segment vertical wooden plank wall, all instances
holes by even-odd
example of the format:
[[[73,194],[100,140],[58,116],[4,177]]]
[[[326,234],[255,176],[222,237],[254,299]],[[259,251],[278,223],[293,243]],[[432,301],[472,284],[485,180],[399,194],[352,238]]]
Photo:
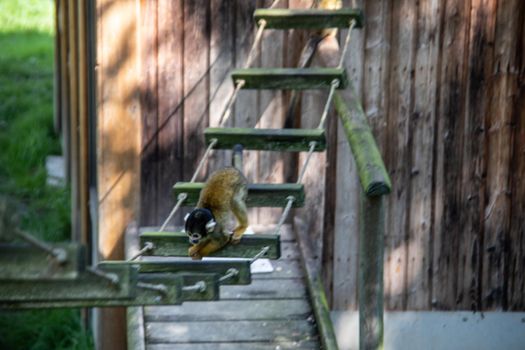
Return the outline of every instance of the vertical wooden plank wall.
[[[386,205],[385,268],[385,306],[389,309],[496,309],[523,310],[524,262],[524,126],[523,100],[524,82],[524,5],[520,1],[484,0],[408,0],[382,1],[363,0],[356,3],[365,10],[366,27],[354,34],[345,64],[352,77],[395,185]],[[139,187],[136,174],[141,174],[140,217],[143,225],[159,225],[174,203],[170,188],[176,181],[189,180],[204,149],[201,134],[206,125],[215,125],[233,85],[227,73],[230,68],[243,66],[256,31],[252,16],[255,6],[267,5],[270,1],[175,1],[159,0],[115,2],[107,0],[99,4],[99,102],[99,166],[101,214],[101,232],[118,227],[133,210]],[[306,176],[308,207],[297,215],[306,223],[317,253],[321,253],[322,234],[332,263],[326,263],[333,307],[340,309],[356,308],[358,230],[348,237],[348,226],[357,226],[357,178],[348,176],[354,170],[345,138],[340,132],[337,137],[336,164],[329,162],[336,186],[334,205],[325,189],[325,179],[317,170],[325,166],[325,154],[316,156],[316,171]],[[241,91],[227,126],[278,127],[282,121],[287,95],[277,92]],[[288,34],[269,32],[255,65],[288,65],[300,42],[293,31]],[[245,172],[251,181],[281,181],[284,172],[279,155],[246,151]],[[303,127],[314,126],[322,110],[323,94],[309,92],[303,95],[301,122]],[[266,224],[275,222],[281,211],[251,210],[250,221]],[[114,115],[123,114],[131,119],[125,147],[121,145]],[[119,7],[139,11],[141,20],[119,18],[119,29],[109,17]],[[228,153],[220,153],[208,163],[208,171],[229,162]],[[132,168],[138,172],[127,179],[128,197],[113,194]],[[129,65],[140,62],[141,74],[122,78],[122,70],[136,72]],[[112,203],[131,211],[114,219]],[[279,6],[305,6],[305,2],[289,0]],[[328,198],[327,207],[310,205]],[[140,164],[123,160],[140,158]],[[124,39],[113,33],[128,32]],[[323,222],[323,212],[326,216],[333,224]],[[140,142],[140,155],[134,153]],[[63,96],[71,91],[60,89]],[[120,128],[129,127],[120,121]]]
[[[498,0],[412,0],[378,1],[364,0],[357,3],[365,10],[366,28],[354,36],[346,67],[354,81],[392,177],[393,189],[388,201],[385,243],[385,307],[389,309],[488,310],[492,309],[523,310],[525,274],[523,213],[525,198],[523,194],[524,160],[523,104],[520,100],[524,87],[524,3]],[[355,309],[355,260],[358,244],[357,231],[350,237],[343,236],[350,218],[344,209],[349,200],[344,193],[351,191],[346,146],[339,140],[336,219],[334,233],[333,307],[339,309]]]
[[[256,28],[252,16],[256,7],[268,6],[272,1],[180,1],[152,0],[139,2],[142,15],[140,25],[142,77],[140,83],[142,132],[141,167],[141,225],[160,225],[167,216],[175,201],[171,194],[171,188],[175,182],[190,180],[204,151],[203,130],[209,125],[218,126],[220,115],[234,87],[228,72],[233,68],[243,66],[252,45]],[[231,117],[226,120],[225,125],[247,127],[281,127],[283,113],[282,92],[248,90],[240,92]],[[283,167],[282,156],[275,153],[247,151],[244,158],[245,172],[251,182],[282,182]],[[283,50],[285,34],[281,31],[267,31],[260,47],[261,52],[251,66],[282,66],[285,55]],[[250,223],[274,223],[280,214],[280,210],[268,209],[250,209]],[[208,161],[208,172],[231,163],[230,151],[216,151]],[[181,225],[183,215],[178,214],[171,224]],[[205,181],[206,171],[202,171],[196,181]],[[280,6],[287,5],[285,0]]]

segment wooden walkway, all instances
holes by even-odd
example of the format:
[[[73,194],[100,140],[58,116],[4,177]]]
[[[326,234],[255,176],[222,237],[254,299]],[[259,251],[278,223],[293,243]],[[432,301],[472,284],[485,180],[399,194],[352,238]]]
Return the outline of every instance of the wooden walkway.
[[[273,273],[252,273],[252,285],[233,285],[220,287],[220,300],[208,302],[186,302],[179,306],[166,306],[144,307],[142,313],[144,332],[142,346],[149,350],[186,349],[190,350],[293,349],[320,349],[320,343],[312,307],[306,286],[305,275],[300,258],[300,251],[290,228],[286,227],[282,233],[281,241],[282,257],[278,260],[271,261]],[[134,328],[129,328],[127,332],[136,332]]]

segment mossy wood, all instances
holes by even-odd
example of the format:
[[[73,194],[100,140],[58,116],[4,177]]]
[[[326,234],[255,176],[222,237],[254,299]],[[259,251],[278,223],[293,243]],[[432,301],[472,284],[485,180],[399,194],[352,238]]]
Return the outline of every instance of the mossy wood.
[[[330,88],[333,80],[338,80],[339,84],[338,89],[344,89],[347,85],[347,80],[346,71],[341,68],[248,68],[244,69],[234,69],[231,74],[234,83],[240,80],[244,80],[243,89],[291,89],[295,90],[316,89],[323,89]]]
[[[263,258],[276,259],[280,257],[281,253],[279,235],[274,235],[259,234],[255,235],[244,235],[240,243],[235,245],[229,244],[220,250],[210,256],[217,257],[246,258],[252,258],[257,254],[265,247],[269,247],[269,250]],[[140,236],[140,244],[142,248],[146,242],[152,242],[155,247],[144,255],[159,256],[180,256],[187,257],[189,248],[188,237],[184,232],[143,232]]]
[[[287,197],[292,196],[294,197],[293,207],[302,207],[304,204],[304,185],[291,183],[289,184],[248,184],[248,195],[246,201],[246,205],[249,207],[285,207],[288,201]],[[195,182],[193,183],[183,182],[175,183],[174,190],[175,198],[181,193],[187,193],[188,196],[182,205],[189,206],[195,206],[197,203],[199,198],[200,192],[204,185],[204,183]]]
[[[361,184],[366,195],[373,196],[388,194],[391,190],[391,182],[380,153],[367,121],[365,114],[357,100],[351,102],[350,109],[339,93],[333,95],[335,108],[341,120],[356,163]]]
[[[211,261],[192,261],[188,260],[170,261],[160,260],[158,261],[135,261],[131,262],[109,261],[100,264],[116,265],[114,264],[132,264],[138,267],[140,279],[147,274],[170,273],[183,273],[187,274],[198,273],[214,273],[220,276],[226,275],[232,268],[238,271],[238,275],[226,280],[220,284],[229,285],[247,285],[251,283],[250,262],[241,260],[221,261],[217,260]]]
[[[55,259],[51,258],[50,254],[28,244],[10,243],[2,243],[0,246],[0,282],[8,280],[12,281],[33,280],[70,280],[78,277],[85,267],[85,251],[81,245],[72,243],[56,243],[51,245],[55,248],[63,249],[67,256],[67,260],[61,264]]]
[[[338,10],[318,9],[257,9],[254,13],[254,19],[259,26],[259,20],[265,20],[266,24],[265,28],[272,29],[312,29],[335,28],[349,28],[351,19],[356,21],[356,28],[362,27],[364,20],[362,10],[347,8],[337,9]]]
[[[206,142],[209,144],[213,138],[219,140],[214,147],[216,149],[231,149],[237,144],[241,144],[245,150],[283,151],[294,152],[308,151],[310,147],[310,142],[316,142],[315,152],[325,151],[326,143],[324,130],[320,129],[266,129],[244,128],[207,128],[204,132]]]
[[[115,285],[106,279],[86,271],[80,274],[79,278],[72,280],[12,281],[2,281],[0,292],[0,302],[4,302],[55,301],[65,301],[95,299],[104,300],[129,299],[134,296],[134,287],[137,281],[138,275],[137,267],[129,266],[107,266],[100,269],[106,273],[116,275],[120,281]]]
[[[196,274],[174,273],[153,273],[138,276],[138,281],[140,282],[158,286],[162,285],[167,289],[165,294],[155,290],[142,288],[136,286],[134,290],[134,297],[123,299],[91,299],[69,300],[34,301],[22,302],[13,302],[7,303],[0,300],[0,308],[11,309],[52,308],[72,308],[95,307],[138,306],[146,306],[179,305],[186,301],[215,301],[219,299],[219,292],[218,275],[213,273],[200,273]],[[191,286],[200,281],[204,282],[207,285],[205,291],[189,290],[182,290],[182,286]]]

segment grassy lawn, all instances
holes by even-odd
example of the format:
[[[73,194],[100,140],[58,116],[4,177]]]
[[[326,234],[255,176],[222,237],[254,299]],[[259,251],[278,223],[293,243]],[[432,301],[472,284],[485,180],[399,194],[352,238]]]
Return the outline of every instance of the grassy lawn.
[[[69,239],[69,190],[46,186],[45,157],[52,154],[57,155],[61,153],[60,141],[53,128],[53,0],[0,0],[0,196],[6,197],[18,210],[22,228],[48,241],[61,241]],[[91,338],[82,329],[78,310],[37,310],[24,312],[0,312],[0,349],[92,349]]]

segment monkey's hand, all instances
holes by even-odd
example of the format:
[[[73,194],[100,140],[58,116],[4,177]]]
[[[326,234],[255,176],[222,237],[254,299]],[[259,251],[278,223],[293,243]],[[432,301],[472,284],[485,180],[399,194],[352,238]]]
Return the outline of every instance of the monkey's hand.
[[[188,250],[188,255],[194,260],[201,260],[202,258],[202,257],[199,251],[200,250],[200,246],[198,245],[192,245]]]

